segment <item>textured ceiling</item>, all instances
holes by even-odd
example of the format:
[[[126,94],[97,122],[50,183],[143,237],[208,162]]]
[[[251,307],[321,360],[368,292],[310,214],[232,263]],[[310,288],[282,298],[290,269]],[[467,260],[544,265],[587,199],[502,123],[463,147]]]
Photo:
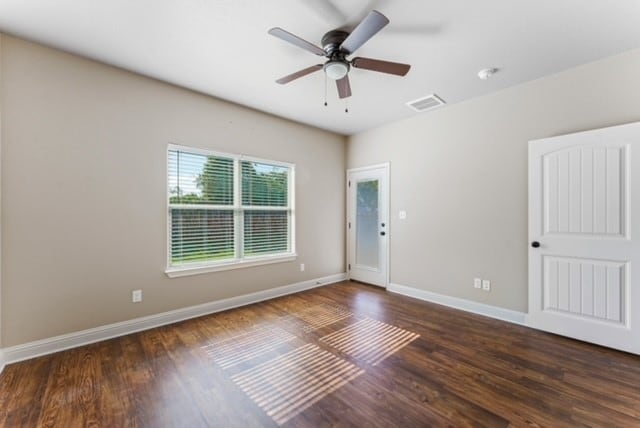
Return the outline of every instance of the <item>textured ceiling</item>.
[[[449,104],[455,103],[638,47],[640,43],[640,0],[486,0],[482,2],[467,0],[408,0],[398,1],[370,0],[336,1],[324,0],[224,1],[202,0],[0,0],[0,31],[36,41],[221,98],[314,126],[348,135],[417,114],[404,103],[435,92]],[[412,64],[412,68],[405,78],[356,69],[350,72],[353,95],[348,101],[349,114],[344,112],[345,102],[337,99],[335,85],[329,80],[328,107],[324,107],[325,79],[321,71],[282,86],[273,82],[278,78],[319,62],[319,57],[266,34],[269,28],[279,26],[319,46],[323,34],[330,29],[354,26],[373,8],[390,18],[390,24],[357,51],[356,55]],[[488,81],[478,79],[476,73],[485,67],[498,67],[501,71]]]

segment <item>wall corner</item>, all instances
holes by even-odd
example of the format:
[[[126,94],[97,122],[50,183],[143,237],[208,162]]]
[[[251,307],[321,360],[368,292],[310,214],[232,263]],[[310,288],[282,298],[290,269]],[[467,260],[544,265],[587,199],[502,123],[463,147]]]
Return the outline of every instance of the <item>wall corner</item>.
[[[3,342],[3,325],[2,321],[3,317],[2,312],[3,301],[2,297],[3,293],[2,288],[2,264],[3,266],[2,257],[2,187],[2,162],[3,140],[4,131],[3,126],[4,94],[3,65],[4,56],[3,35],[0,31],[0,374],[4,367],[4,359],[2,350]]]

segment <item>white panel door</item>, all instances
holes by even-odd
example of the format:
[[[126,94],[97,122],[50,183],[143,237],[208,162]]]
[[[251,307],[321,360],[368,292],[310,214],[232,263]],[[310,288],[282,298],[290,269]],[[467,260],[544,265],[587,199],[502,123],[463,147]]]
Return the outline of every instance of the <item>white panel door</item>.
[[[388,283],[388,176],[389,172],[388,164],[348,170],[347,174],[348,186],[348,217],[347,221],[348,259],[349,278],[356,280],[385,287]]]
[[[640,240],[640,127],[640,123],[625,125],[529,142],[529,325],[535,328],[626,351],[640,354]]]

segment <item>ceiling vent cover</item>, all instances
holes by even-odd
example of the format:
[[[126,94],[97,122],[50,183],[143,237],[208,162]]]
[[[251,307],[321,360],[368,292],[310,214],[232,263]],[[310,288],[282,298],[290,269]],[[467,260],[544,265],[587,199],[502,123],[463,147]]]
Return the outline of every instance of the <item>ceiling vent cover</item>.
[[[422,112],[436,108],[441,106],[445,104],[445,101],[441,99],[441,98],[434,94],[429,95],[409,102],[406,104],[412,109],[418,112]]]

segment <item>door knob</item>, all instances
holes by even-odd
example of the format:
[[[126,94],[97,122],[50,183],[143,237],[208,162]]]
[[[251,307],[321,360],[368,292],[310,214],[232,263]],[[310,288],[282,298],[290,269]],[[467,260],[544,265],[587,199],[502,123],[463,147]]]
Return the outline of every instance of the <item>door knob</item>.
[[[386,234],[386,232],[382,231],[380,233],[381,236],[385,236]]]
[[[537,241],[533,241],[531,244],[532,247],[534,248],[538,248],[540,247],[540,243]]]

